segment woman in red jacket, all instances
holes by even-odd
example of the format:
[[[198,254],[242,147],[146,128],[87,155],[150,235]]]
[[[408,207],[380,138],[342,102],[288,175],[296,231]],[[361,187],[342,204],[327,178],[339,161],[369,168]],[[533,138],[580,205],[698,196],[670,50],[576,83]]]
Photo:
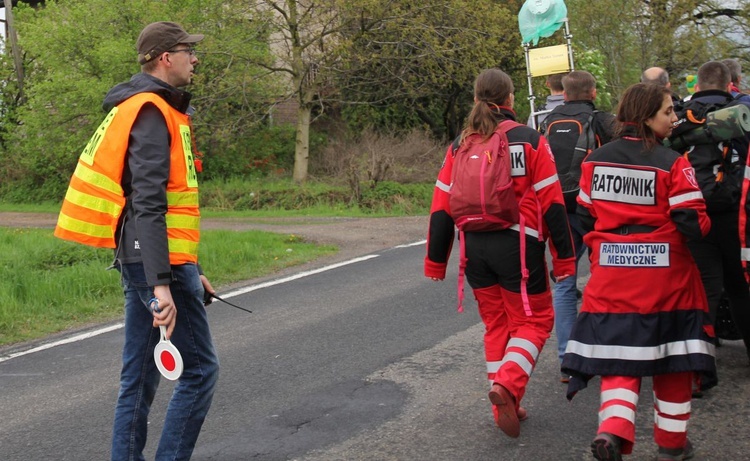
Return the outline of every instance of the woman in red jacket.
[[[520,214],[524,217],[523,236],[519,224],[504,230],[465,233],[466,277],[477,301],[480,315],[486,327],[484,342],[487,371],[491,387],[489,395],[496,423],[509,436],[517,438],[520,432],[519,419],[526,418],[526,412],[519,405],[540,352],[550,334],[553,324],[553,310],[545,258],[545,242],[551,235],[554,275],[560,280],[575,273],[575,257],[562,192],[548,143],[537,131],[515,122],[513,85],[509,76],[499,69],[490,69],[482,72],[475,81],[475,103],[460,140],[477,133],[484,139],[489,138],[501,122],[510,120],[513,125],[507,132],[511,161],[512,183]],[[425,275],[434,280],[444,280],[447,262],[455,236],[454,223],[449,204],[454,158],[459,149],[453,144],[448,150],[436,184],[431,210],[427,250],[424,267]],[[526,271],[522,270],[522,255],[525,260]]]
[[[586,287],[582,307],[568,343],[562,366],[572,377],[568,389],[569,400],[594,375],[601,375],[601,402],[598,433],[591,446],[595,458],[602,461],[621,460],[621,454],[631,454],[635,437],[635,415],[642,376],[652,376],[654,395],[654,437],[659,449],[658,460],[683,460],[692,456],[693,450],[686,433],[694,374],[703,373],[702,390],[715,385],[715,369],[713,331],[707,316],[707,304],[699,273],[686,244],[689,239],[700,239],[708,233],[710,224],[694,171],[687,159],[662,145],[661,140],[669,135],[676,119],[669,90],[661,86],[641,83],[629,87],[622,96],[617,116],[619,138],[595,151],[583,162],[578,212],[582,224],[589,231],[583,240],[590,249],[591,277]]]

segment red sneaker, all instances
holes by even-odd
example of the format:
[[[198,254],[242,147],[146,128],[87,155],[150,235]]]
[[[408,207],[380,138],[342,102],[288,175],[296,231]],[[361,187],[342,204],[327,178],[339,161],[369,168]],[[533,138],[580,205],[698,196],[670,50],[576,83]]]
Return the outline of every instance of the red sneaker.
[[[519,407],[516,411],[517,416],[519,420],[519,422],[526,420],[528,418],[528,414],[526,409],[522,407],[519,406]],[[493,416],[495,421],[499,428],[498,421],[498,411],[496,406],[492,404],[492,408]]]
[[[507,435],[513,438],[517,438],[520,434],[519,416],[517,413],[514,400],[508,390],[498,383],[494,383],[489,393],[488,398],[493,405],[497,412],[496,421],[497,426]]]

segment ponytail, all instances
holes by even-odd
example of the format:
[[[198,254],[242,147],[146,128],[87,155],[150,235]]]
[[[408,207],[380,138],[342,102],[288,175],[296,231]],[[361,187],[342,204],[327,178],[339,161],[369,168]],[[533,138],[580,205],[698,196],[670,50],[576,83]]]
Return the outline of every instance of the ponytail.
[[[491,109],[499,109],[508,99],[514,91],[513,83],[509,76],[501,70],[493,68],[485,70],[479,74],[475,81],[474,88],[475,104],[467,119],[466,125],[461,135],[461,141],[472,134],[480,134],[484,141],[488,139],[497,128],[496,112]]]

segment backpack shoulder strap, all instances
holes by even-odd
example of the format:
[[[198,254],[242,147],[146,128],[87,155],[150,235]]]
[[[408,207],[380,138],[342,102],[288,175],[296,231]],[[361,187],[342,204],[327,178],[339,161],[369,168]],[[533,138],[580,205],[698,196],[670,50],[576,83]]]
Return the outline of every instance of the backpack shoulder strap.
[[[561,104],[552,109],[546,116],[543,121],[539,124],[538,131],[545,136],[550,124],[560,117],[566,117],[566,115],[561,113],[564,108],[565,104]]]
[[[455,139],[453,143],[452,144],[452,153],[455,157],[455,155],[457,152],[459,147],[460,147],[462,135],[460,133]]]
[[[506,134],[507,137],[507,132],[514,128],[521,126],[525,126],[513,120],[508,119],[504,119],[499,123],[497,128],[496,131],[500,131],[505,134]]]
[[[582,133],[577,144],[576,149],[580,148],[584,149],[587,153],[596,148],[596,140],[597,138],[594,125],[595,118],[598,111],[594,110],[588,115],[587,122],[588,125],[585,133]]]

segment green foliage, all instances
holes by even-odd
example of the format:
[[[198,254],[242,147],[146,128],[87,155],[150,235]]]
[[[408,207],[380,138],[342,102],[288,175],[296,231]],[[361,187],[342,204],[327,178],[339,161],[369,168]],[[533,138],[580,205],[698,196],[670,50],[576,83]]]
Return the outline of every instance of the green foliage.
[[[20,43],[27,55],[25,89],[26,103],[17,110],[19,124],[11,135],[6,156],[22,186],[29,190],[46,186],[45,194],[60,194],[68,180],[78,154],[97,123],[103,116],[101,101],[108,88],[119,80],[124,80],[137,69],[133,56],[133,44],[140,24],[133,24],[134,12],[151,2],[137,1],[127,3],[96,1],[96,15],[91,14],[91,2],[77,1],[65,2],[50,1],[43,9],[19,8],[16,15]]]
[[[493,67],[500,67],[512,74],[522,69],[523,58],[516,18],[516,2],[482,2],[475,0],[459,0],[451,2],[436,1],[418,2],[390,2],[373,4],[366,13],[356,10],[350,14],[360,14],[378,24],[359,36],[353,31],[346,67],[347,73],[339,76],[338,86],[343,88],[345,102],[367,103],[367,109],[353,108],[345,113],[355,129],[371,126],[384,131],[409,130],[416,128],[428,129],[440,140],[450,139],[458,133],[471,106],[473,81],[482,69]]]
[[[750,16],[750,8],[733,8],[725,2],[716,2],[712,0],[680,0],[645,2],[641,0],[613,0],[605,2],[593,2],[586,0],[568,0],[568,9],[574,41],[584,50],[595,50],[603,55],[606,79],[615,103],[626,87],[639,81],[642,70],[654,66],[663,67],[669,72],[673,88],[678,91],[684,87],[684,77],[696,71],[699,66],[709,60],[736,57],[747,47],[746,31]]]
[[[248,14],[246,2],[235,0],[185,0],[112,2],[108,0],[49,0],[45,8],[35,9],[20,5],[15,14],[21,46],[25,52],[25,103],[13,107],[0,122],[0,188],[0,193],[9,200],[18,195],[33,199],[61,199],[79,153],[104,115],[101,106],[104,96],[111,87],[139,72],[134,44],[141,29],[151,21],[172,20],[181,23],[187,30],[203,32],[207,37],[199,46],[199,72],[193,88],[195,104],[200,106],[195,122],[205,153],[235,151],[256,131],[254,127],[263,117],[271,84],[249,60],[258,56],[270,56],[263,16]],[[7,70],[9,65],[7,58],[0,65]]]
[[[293,166],[294,146],[294,128],[290,126],[276,126],[274,127],[262,127],[248,134],[242,140],[235,140],[234,145],[223,150],[214,151],[203,157],[204,178],[208,180],[213,179],[237,177],[251,178],[285,174]]]
[[[249,131],[243,136],[233,140],[232,145],[223,150],[212,150],[203,157],[203,179],[208,180],[216,180],[224,178],[239,178],[288,177],[293,167],[296,138],[295,128],[290,125],[283,125],[265,126],[259,125],[253,130]],[[310,148],[312,152],[318,151],[324,147],[328,139],[324,134],[311,130],[310,141]]]
[[[529,110],[526,71],[516,17],[523,1],[481,2],[477,0],[427,1],[325,0],[318,2],[267,0],[252,3],[242,0],[47,0],[45,8],[33,9],[21,1],[15,10],[26,79],[21,93],[7,45],[0,57],[1,92],[0,97],[0,196],[9,201],[61,200],[78,155],[102,117],[101,102],[108,89],[139,71],[133,46],[142,27],[153,20],[173,20],[207,36],[198,48],[200,62],[191,90],[197,111],[193,119],[199,149],[205,154],[205,178],[287,176],[295,160],[292,153],[308,143],[305,129],[266,128],[269,110],[284,97],[293,97],[316,117],[327,116],[345,118],[351,139],[371,128],[382,134],[404,135],[414,130],[427,131],[442,144],[457,135],[472,104],[472,86],[475,76],[485,68],[498,66],[510,74],[516,86],[516,110],[520,121],[526,120]],[[741,2],[730,5],[709,0],[678,0],[647,2],[641,0],[567,1],[577,69],[592,71],[599,83],[599,108],[611,109],[626,86],[638,81],[642,69],[655,65],[668,69],[675,90],[684,89],[684,78],[707,60],[737,57],[749,68],[750,5]],[[310,159],[318,158],[321,146],[333,142],[320,133],[310,133]],[[538,43],[543,46],[565,43],[560,32]],[[547,94],[540,77],[533,82],[535,94],[542,99]],[[293,7],[302,15],[293,18],[275,14],[277,7],[284,12]],[[368,165],[373,154],[362,151],[359,165]],[[366,174],[361,174],[361,188],[366,189]]]
[[[605,56],[598,50],[585,50],[574,46],[575,69],[586,71],[592,74],[596,80],[597,86],[597,96],[595,102],[596,107],[600,110],[609,111],[613,111],[613,96],[608,87],[606,71],[606,67]]]
[[[359,204],[361,208],[385,212],[391,212],[397,209],[402,210],[408,214],[416,214],[426,212],[430,208],[434,185],[425,183],[417,184],[402,184],[386,181],[376,183],[373,187],[367,187],[362,190],[361,197]]]

